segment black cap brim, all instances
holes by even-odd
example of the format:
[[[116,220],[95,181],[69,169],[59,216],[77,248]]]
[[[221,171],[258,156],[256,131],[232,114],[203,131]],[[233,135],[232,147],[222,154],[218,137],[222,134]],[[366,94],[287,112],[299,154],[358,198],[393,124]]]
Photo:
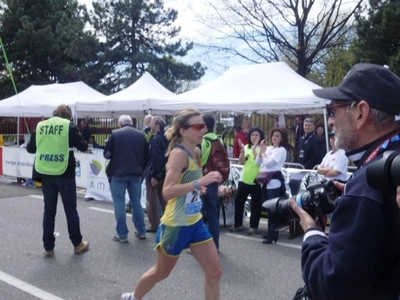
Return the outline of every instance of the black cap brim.
[[[318,97],[326,99],[335,100],[351,100],[350,98],[341,92],[339,91],[338,87],[329,87],[331,88],[315,89],[312,90],[314,94]]]

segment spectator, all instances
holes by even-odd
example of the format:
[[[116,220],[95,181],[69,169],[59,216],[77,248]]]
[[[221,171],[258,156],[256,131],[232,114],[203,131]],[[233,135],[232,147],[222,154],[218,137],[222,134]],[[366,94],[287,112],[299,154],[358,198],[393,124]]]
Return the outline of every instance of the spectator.
[[[261,217],[261,199],[262,197],[260,185],[256,182],[257,175],[259,174],[260,168],[256,163],[256,158],[260,151],[260,141],[264,139],[264,134],[261,129],[256,127],[251,129],[249,133],[249,144],[243,145],[240,140],[239,143],[241,149],[239,158],[239,162],[244,166],[239,180],[237,192],[235,199],[235,217],[234,224],[229,230],[233,232],[244,231],[243,222],[244,206],[249,194],[251,197],[251,204],[250,227],[248,234],[251,235],[258,233],[259,222]]]
[[[83,136],[87,143],[88,142],[89,144],[89,139],[91,135],[92,135],[91,130],[86,120],[81,120],[80,125],[80,132],[82,136]]]
[[[167,278],[176,264],[183,249],[190,247],[194,256],[200,264],[205,274],[205,299],[220,299],[220,280],[222,273],[219,256],[216,247],[208,230],[203,221],[201,213],[202,202],[199,196],[205,192],[205,187],[214,182],[220,182],[223,176],[217,171],[212,171],[203,176],[199,160],[199,154],[196,150],[196,146],[201,143],[206,127],[200,112],[193,109],[184,109],[176,114],[170,127],[167,131],[167,137],[170,142],[168,149],[169,159],[167,165],[167,171],[163,189],[164,199],[169,199],[157,233],[156,243],[157,257],[155,265],[146,272],[140,279],[134,292],[122,294],[121,300],[141,299],[159,282]]]
[[[93,148],[98,149],[102,148],[96,141],[94,136],[92,134],[89,139],[88,146],[88,148]]]
[[[400,210],[397,203],[395,190],[380,191],[370,187],[366,178],[366,172],[369,164],[381,158],[384,152],[391,150],[400,151],[400,134],[394,116],[400,113],[400,78],[385,67],[372,64],[356,64],[337,87],[313,90],[314,94],[324,99],[333,99],[328,107],[328,114],[332,117],[336,134],[335,146],[346,151],[346,155],[356,163],[358,169],[347,183],[341,197],[337,199],[331,222],[329,237],[319,230],[317,224],[310,215],[299,207],[294,200],[290,200],[290,205],[300,217],[302,226],[306,233],[302,248],[302,270],[304,280],[313,299],[398,299],[400,292]]]
[[[324,153],[328,152],[327,151],[326,146],[326,140],[325,129],[324,125],[320,124],[316,127],[316,128],[315,132],[318,137],[322,140],[322,145],[324,148]]]
[[[70,107],[66,105],[60,105],[53,113],[53,117],[47,120],[39,122],[28,143],[27,150],[30,153],[36,153],[32,179],[42,182],[42,188],[44,199],[43,232],[44,257],[52,257],[54,253],[55,242],[54,229],[57,210],[58,193],[60,193],[67,221],[69,236],[74,248],[74,254],[80,254],[88,250],[90,244],[86,241],[83,241],[80,229],[80,222],[77,210],[77,202],[75,170],[76,167],[74,153],[71,147],[75,147],[80,151],[86,151],[88,146],[83,137],[79,134],[79,130],[77,126],[71,122],[72,114]]]
[[[144,131],[147,143],[149,143],[150,140],[154,133],[152,132],[151,127],[151,121],[153,116],[149,114],[150,115],[146,115],[143,119],[143,127],[144,127],[143,131]]]
[[[315,126],[314,125],[314,120],[311,118],[306,118],[304,121],[304,130],[305,134],[300,138],[297,150],[295,162],[303,165],[307,169],[312,169],[316,165],[320,163],[325,153],[323,152],[325,147],[322,146],[322,142],[320,138],[314,133]]]
[[[111,135],[107,141],[104,151],[104,158],[110,159],[107,172],[110,182],[110,188],[114,206],[114,211],[116,222],[116,234],[112,236],[112,240],[123,243],[128,243],[127,237],[129,232],[126,222],[125,201],[125,193],[128,192],[130,204],[132,208],[132,219],[136,229],[136,238],[141,239],[146,239],[146,232],[143,209],[140,202],[141,196],[141,185],[144,168],[148,160],[148,147],[144,133],[134,128],[131,117],[127,115],[121,115],[118,120],[120,128],[112,131]]]
[[[240,131],[236,133],[234,141],[233,150],[234,159],[235,158],[239,158],[241,149],[239,141],[244,145],[246,145],[249,143],[248,138],[248,134],[250,127],[250,122],[248,119],[244,118],[242,122],[242,126]]]
[[[146,230],[148,232],[156,232],[162,215],[165,209],[166,203],[162,195],[162,190],[166,172],[165,167],[167,162],[166,151],[168,146],[168,142],[165,136],[165,128],[166,124],[163,118],[157,116],[152,118],[150,125],[153,136],[150,141],[150,145],[149,150],[150,154],[149,173],[146,180],[146,182],[147,216],[148,214],[149,226]]]
[[[261,150],[258,155],[256,161],[257,165],[260,165],[260,173],[257,180],[261,187],[262,193],[262,202],[278,197],[284,197],[286,192],[284,177],[281,171],[285,162],[287,156],[288,138],[286,130],[282,128],[272,128],[270,136],[273,145],[267,147],[267,143],[264,139],[260,144]],[[276,243],[279,237],[278,225],[269,219],[268,222],[268,229],[267,234],[263,236],[263,243],[266,244]]]
[[[304,134],[304,126],[303,121],[301,116],[296,116],[295,119],[296,124],[294,129],[295,133],[295,153],[294,158],[296,155],[298,146],[297,148],[297,146],[300,139]]]
[[[338,179],[346,182],[347,178],[348,158],[347,158],[343,149],[338,149],[335,145],[335,136],[336,134],[333,130],[329,135],[329,139],[332,150],[327,153],[320,164],[317,169],[317,173],[322,175],[328,180]]]
[[[217,248],[219,251],[219,223],[218,194],[219,182],[213,182],[206,186],[206,191],[201,198],[203,202],[205,216],[209,231],[214,239]],[[218,140],[222,143],[218,137],[214,132],[215,120],[211,115],[204,115],[203,118],[205,125],[206,123],[207,131],[204,135],[201,145],[201,166],[204,167],[207,163],[210,158],[210,153],[213,142],[206,141],[206,138],[213,140],[211,141]]]

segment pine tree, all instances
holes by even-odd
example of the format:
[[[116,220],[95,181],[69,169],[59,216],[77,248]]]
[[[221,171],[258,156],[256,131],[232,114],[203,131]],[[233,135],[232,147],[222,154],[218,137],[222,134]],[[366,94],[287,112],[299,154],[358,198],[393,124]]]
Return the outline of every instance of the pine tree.
[[[177,57],[184,57],[193,46],[192,42],[184,45],[178,37],[181,28],[173,26],[178,14],[175,9],[165,9],[162,0],[98,0],[93,3],[93,12],[91,16],[91,23],[96,32],[99,39],[103,44],[105,50],[99,61],[110,70],[103,82],[103,89],[115,92],[128,86],[137,80],[145,71],[149,72],[166,87],[173,91],[179,90],[181,81],[190,80],[196,81],[202,77],[205,70],[199,62],[189,65],[177,61]]]
[[[88,15],[85,6],[79,5],[76,0],[0,0],[2,9],[0,17],[0,37],[2,38],[19,92],[33,84],[46,84],[58,82],[62,83],[83,80],[90,85],[98,83],[103,76],[96,67],[97,55],[99,46],[94,35],[84,30]],[[3,71],[0,75],[0,98],[9,97],[14,94],[9,76]],[[2,70],[6,70],[4,57],[1,57]]]

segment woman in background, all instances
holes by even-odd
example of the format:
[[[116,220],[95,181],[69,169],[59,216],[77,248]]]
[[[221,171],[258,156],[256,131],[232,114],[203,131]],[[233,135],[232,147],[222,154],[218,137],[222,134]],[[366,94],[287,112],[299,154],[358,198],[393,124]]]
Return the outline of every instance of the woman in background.
[[[259,172],[260,167],[256,163],[256,158],[260,150],[260,146],[259,145],[260,141],[264,139],[264,133],[258,128],[252,128],[249,132],[249,142],[247,145],[243,145],[243,143],[239,142],[240,148],[239,163],[243,165],[243,169],[241,173],[241,177],[239,180],[237,192],[235,199],[235,217],[234,224],[230,229],[231,232],[244,231],[243,222],[244,206],[249,194],[251,197],[251,205],[250,228],[247,234],[252,235],[258,232],[259,223],[261,216],[261,192],[259,184],[255,180]]]
[[[271,129],[270,137],[273,145],[267,147],[267,143],[264,139],[260,144],[261,150],[258,155],[256,161],[257,165],[260,165],[260,173],[257,180],[261,186],[262,196],[263,202],[277,197],[281,197],[285,196],[286,190],[283,175],[281,171],[285,162],[287,156],[288,138],[286,130],[280,127]],[[276,243],[279,237],[279,231],[277,231],[277,224],[270,219],[268,219],[268,229],[267,234],[263,236],[264,238],[263,243],[266,244]]]

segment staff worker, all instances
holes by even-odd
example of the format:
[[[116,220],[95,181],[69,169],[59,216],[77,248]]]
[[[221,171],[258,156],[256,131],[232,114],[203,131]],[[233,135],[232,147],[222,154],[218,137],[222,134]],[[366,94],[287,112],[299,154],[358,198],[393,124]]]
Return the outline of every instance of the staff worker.
[[[357,165],[357,169],[345,186],[342,196],[337,199],[331,222],[329,237],[322,232],[309,214],[298,206],[294,200],[290,200],[290,204],[301,219],[300,223],[305,232],[302,249],[302,266],[303,278],[313,299],[386,299],[398,299],[400,292],[400,210],[396,200],[396,190],[377,190],[368,185],[366,173],[369,165],[383,156],[384,152],[389,150],[400,151],[400,133],[395,120],[395,115],[400,113],[400,78],[387,68],[378,65],[361,63],[354,66],[338,87],[314,90],[314,94],[319,97],[332,100],[327,107],[329,116],[333,119],[334,129],[336,133],[335,147],[345,150],[348,157]]]
[[[26,150],[30,153],[36,153],[32,178],[37,181],[41,181],[44,200],[43,231],[44,257],[53,257],[55,244],[54,228],[57,209],[58,193],[60,193],[66,216],[69,235],[71,241],[74,247],[74,254],[81,254],[88,250],[90,244],[86,241],[83,241],[80,229],[80,222],[77,210],[77,201],[75,172],[76,164],[74,154],[72,147],[76,147],[80,151],[84,152],[88,149],[88,144],[80,133],[78,127],[71,122],[72,114],[70,107],[66,105],[60,105],[53,113],[53,117],[47,120],[39,122],[35,130],[32,134]]]

